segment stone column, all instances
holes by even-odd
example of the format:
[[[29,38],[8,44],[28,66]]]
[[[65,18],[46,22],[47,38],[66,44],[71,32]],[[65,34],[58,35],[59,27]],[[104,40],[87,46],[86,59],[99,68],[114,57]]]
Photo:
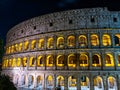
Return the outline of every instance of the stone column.
[[[89,52],[89,59],[87,60],[91,61],[89,63],[90,70],[92,70],[92,54],[93,53]]]
[[[90,34],[87,34],[87,38],[88,48],[91,48],[91,41]]]
[[[90,82],[90,90],[94,90],[94,79],[92,75],[91,74],[89,80],[90,80],[89,84]]]
[[[80,81],[80,76],[79,78],[80,75],[78,73],[77,78],[77,90],[81,90]]]
[[[33,81],[34,85],[34,88],[38,87],[37,86],[37,81],[36,72],[34,75],[34,83]]]
[[[68,76],[65,76],[64,79],[64,90],[68,90]]]
[[[103,76],[103,82],[104,90],[108,90],[107,85],[108,87],[107,82],[107,77],[105,76]]]

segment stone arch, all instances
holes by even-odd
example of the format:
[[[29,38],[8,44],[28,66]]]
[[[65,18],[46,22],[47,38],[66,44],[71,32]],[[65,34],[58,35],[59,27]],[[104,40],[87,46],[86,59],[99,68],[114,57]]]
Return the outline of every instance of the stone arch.
[[[34,88],[34,76],[33,75],[29,75],[28,78],[28,87],[30,88]]]
[[[97,34],[92,34],[91,37],[91,45],[94,46],[100,45],[99,44],[99,39]]]
[[[47,48],[50,49],[48,48],[53,48],[54,46],[54,41],[53,37],[49,38],[48,37],[47,44]]]
[[[113,55],[108,53],[108,54],[105,55],[105,66],[114,66],[114,62]]]
[[[75,36],[74,35],[70,35],[71,36],[68,36],[67,40],[67,44],[70,48],[71,47],[75,46]]]
[[[56,61],[57,66],[61,66],[59,67],[64,66],[64,55],[58,55],[56,59],[57,59],[57,63]]]
[[[108,90],[117,90],[117,84],[116,79],[112,76],[108,76],[107,80],[108,86]]]
[[[101,76],[96,76],[94,79],[94,90],[104,90],[103,81]]]
[[[87,37],[84,35],[80,35],[78,39],[79,45],[80,46],[86,46],[87,44]]]
[[[72,75],[68,77],[68,90],[77,90],[77,78],[74,76]]]
[[[116,34],[114,37],[114,40],[115,46],[120,46],[120,34]]]
[[[102,38],[102,42],[103,46],[110,46],[111,44],[111,39],[110,35],[106,34],[103,34]]]
[[[56,85],[58,89],[63,90],[64,90],[64,77],[60,75],[58,76],[57,77],[57,84]]]
[[[46,79],[46,88],[48,89],[52,89],[54,85],[54,80],[52,75],[48,75]]]
[[[22,75],[21,76],[20,84],[22,85],[25,85],[26,83],[26,77],[24,74]]]
[[[43,85],[43,78],[40,74],[38,77],[37,75],[37,87],[40,89],[42,89]]]
[[[101,58],[99,54],[94,54],[92,57],[92,66],[95,66],[96,68],[96,66],[100,67],[101,65]]]
[[[80,79],[80,82],[81,90],[90,90],[90,82],[88,77],[84,75],[84,77],[83,75]]]
[[[83,66],[86,67],[89,65],[88,56],[87,54],[83,53],[81,53],[79,57],[80,66],[83,67]]]
[[[68,66],[71,67],[76,67],[76,58],[75,54],[71,53],[73,54],[69,54],[68,57],[68,61],[67,59],[68,63]]]
[[[57,40],[57,47],[59,48],[63,48],[64,46],[64,37],[58,37]]]

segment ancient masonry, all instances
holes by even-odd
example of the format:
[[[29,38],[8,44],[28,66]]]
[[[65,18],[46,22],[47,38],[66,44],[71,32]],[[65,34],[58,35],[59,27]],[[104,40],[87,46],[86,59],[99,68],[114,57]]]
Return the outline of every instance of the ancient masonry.
[[[9,75],[16,86],[26,88],[31,88],[42,90],[60,90],[58,89],[65,90],[120,90],[120,32],[120,11],[110,11],[106,8],[88,8],[86,9],[79,9],[59,12],[51,13],[53,14],[48,14],[33,18],[23,22],[10,29],[7,35],[5,50],[5,53],[3,58],[2,69],[3,69],[2,74]]]

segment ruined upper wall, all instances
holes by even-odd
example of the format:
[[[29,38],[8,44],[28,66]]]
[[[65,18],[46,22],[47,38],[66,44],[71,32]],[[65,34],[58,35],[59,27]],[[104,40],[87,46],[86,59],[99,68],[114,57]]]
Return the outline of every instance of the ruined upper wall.
[[[42,33],[53,32],[64,30],[77,30],[83,28],[89,29],[90,28],[120,28],[120,12],[110,11],[106,9],[108,8],[88,8],[86,9],[81,9],[71,10],[59,12],[54,13],[50,14],[48,14],[33,18],[23,22],[17,25],[11,29],[9,31],[7,34],[7,42],[13,41],[20,38],[25,37]]]

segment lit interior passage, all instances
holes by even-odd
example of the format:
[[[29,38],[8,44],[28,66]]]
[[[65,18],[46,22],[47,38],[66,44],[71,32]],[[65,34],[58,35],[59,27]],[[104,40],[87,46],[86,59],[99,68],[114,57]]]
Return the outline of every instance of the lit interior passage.
[[[46,82],[47,80],[46,85],[47,83],[46,88],[51,90],[52,89],[54,84],[53,80],[53,76],[50,75],[48,76]]]
[[[77,90],[77,79],[73,76],[69,76],[68,79],[68,90]]]
[[[105,66],[109,67],[109,66],[113,67],[114,65],[114,60],[112,54],[106,54],[105,57]]]
[[[87,67],[89,64],[88,59],[88,55],[86,54],[80,54],[79,59],[81,68],[82,67]]]
[[[103,81],[101,77],[99,76],[98,76],[94,78],[94,90],[104,90]]]
[[[80,82],[81,90],[90,90],[90,82],[88,77],[84,76],[82,76]]]
[[[64,90],[64,77],[62,76],[58,76],[57,79],[57,86],[60,90]]]
[[[87,37],[84,35],[80,35],[78,39],[79,45],[80,46],[87,46]]]
[[[57,47],[59,48],[63,48],[64,46],[64,38],[62,37],[58,37],[57,40]]]
[[[116,79],[114,77],[110,76],[108,78],[108,90],[117,90],[117,88]]]
[[[42,87],[43,81],[42,75],[41,77],[40,74],[37,78],[37,89],[42,89],[43,85]]]

